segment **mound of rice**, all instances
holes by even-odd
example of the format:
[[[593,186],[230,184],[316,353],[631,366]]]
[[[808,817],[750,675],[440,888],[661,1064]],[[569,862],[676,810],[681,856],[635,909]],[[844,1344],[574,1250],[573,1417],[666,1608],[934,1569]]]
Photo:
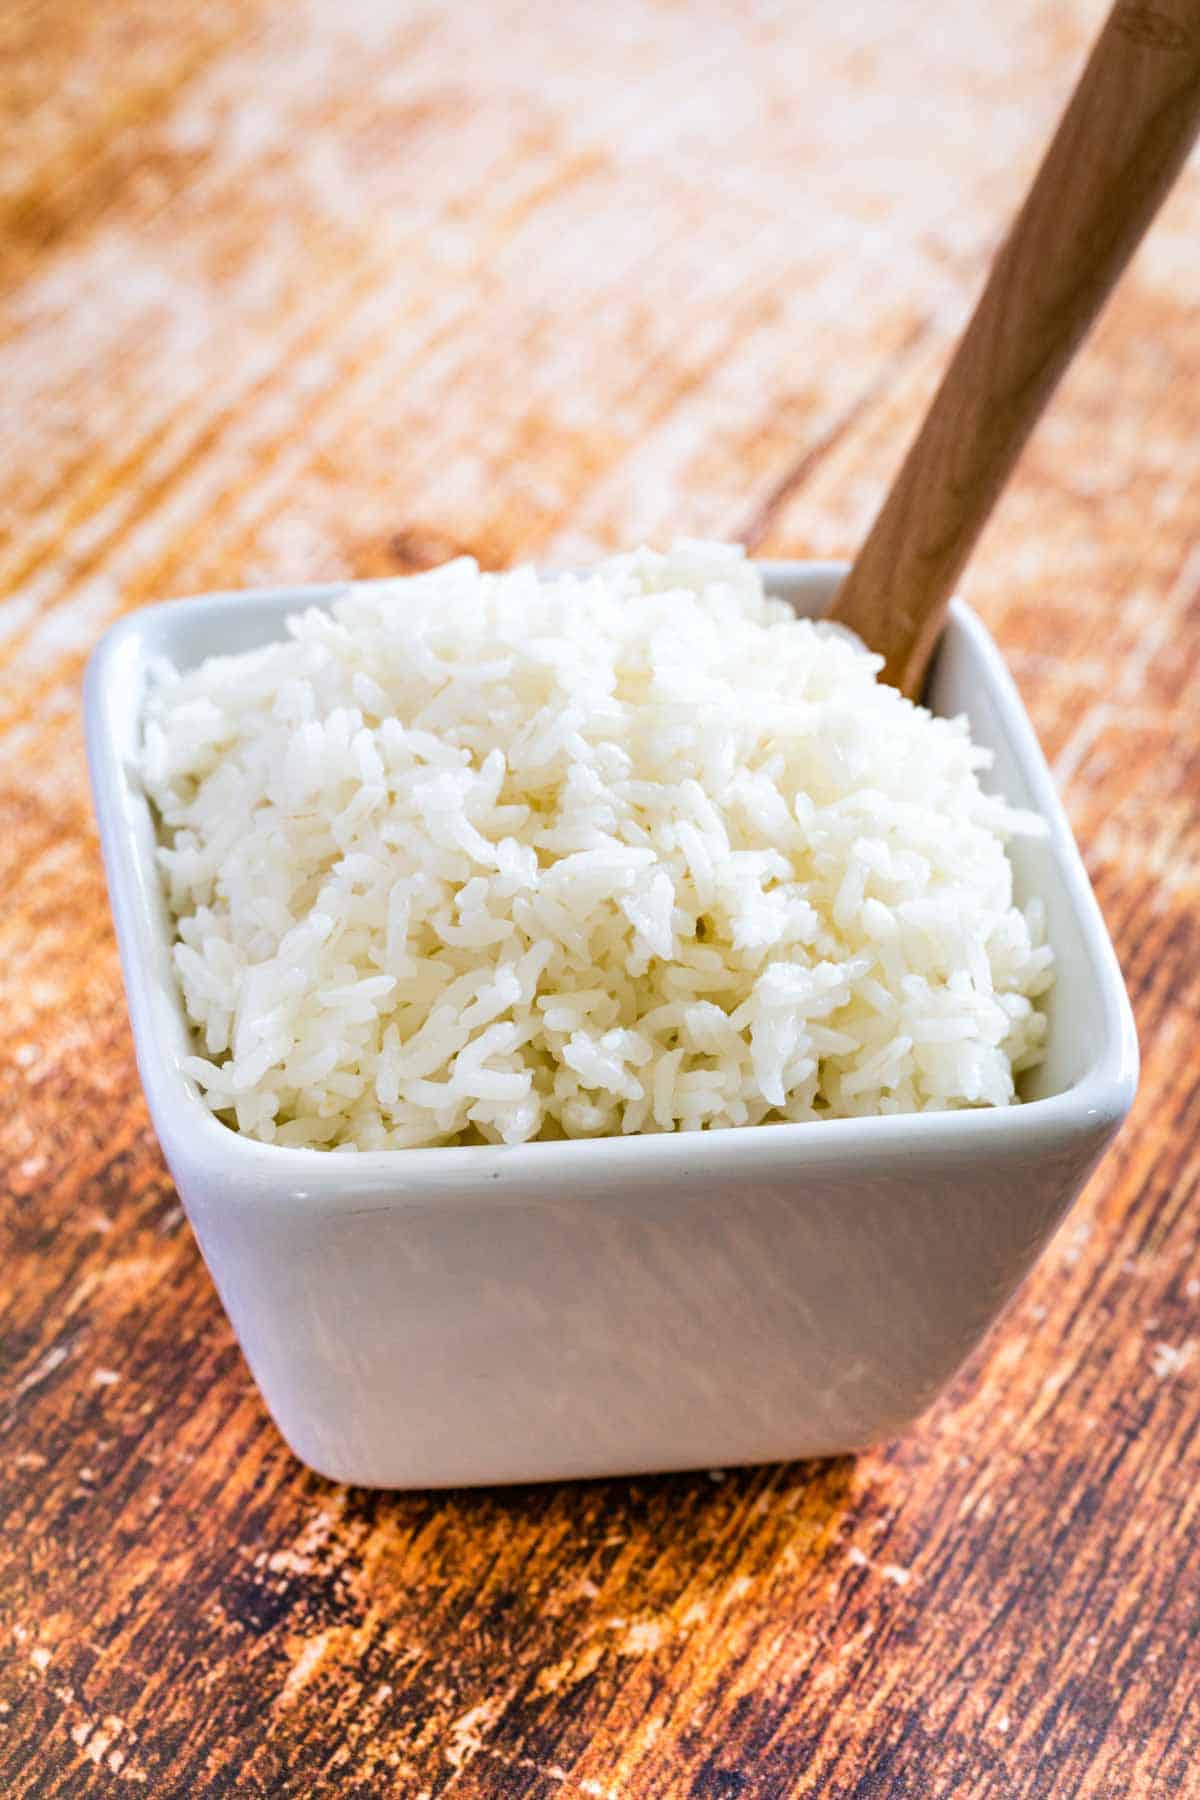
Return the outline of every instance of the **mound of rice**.
[[[1052,978],[1037,903],[1015,907],[1005,837],[1038,824],[980,790],[989,755],[972,747],[964,722],[936,718],[876,681],[877,662],[843,632],[796,619],[736,549],[687,544],[614,558],[584,576],[484,575],[467,559],[416,577],[368,586],[289,620],[287,638],[258,651],[155,672],[145,716],[143,779],[162,821],[161,863],[177,928],[176,967],[200,1049],[186,1064],[216,1113],[246,1134],[282,1145],[366,1149],[685,1130],[1012,1102],[1015,1074],[1038,1060],[1046,1022],[1033,1003]]]

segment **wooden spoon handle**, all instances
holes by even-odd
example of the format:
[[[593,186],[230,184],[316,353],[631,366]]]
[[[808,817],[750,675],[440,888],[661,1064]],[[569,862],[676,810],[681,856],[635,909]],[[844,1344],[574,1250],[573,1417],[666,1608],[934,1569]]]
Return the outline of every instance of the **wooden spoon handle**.
[[[883,678],[918,696],[953,586],[1036,420],[1179,171],[1200,125],[1200,0],[1118,0],[1090,57],[1024,206],[991,271],[985,290],[894,485],[833,605],[832,615],[885,657]]]

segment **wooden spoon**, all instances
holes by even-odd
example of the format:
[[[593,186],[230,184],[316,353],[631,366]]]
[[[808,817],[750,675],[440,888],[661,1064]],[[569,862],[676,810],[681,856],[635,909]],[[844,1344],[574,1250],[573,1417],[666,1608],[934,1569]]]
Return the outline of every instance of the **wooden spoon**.
[[[1178,173],[1200,126],[1200,0],[1118,0],[1101,33],[1018,218],[990,273],[985,290],[891,490],[830,612],[885,658],[883,677],[913,697],[919,696],[952,589],[1038,417]]]

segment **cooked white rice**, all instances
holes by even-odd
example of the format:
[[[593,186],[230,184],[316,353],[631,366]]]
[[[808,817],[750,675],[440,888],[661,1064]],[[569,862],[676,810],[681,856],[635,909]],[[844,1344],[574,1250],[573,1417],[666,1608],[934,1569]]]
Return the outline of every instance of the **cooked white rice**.
[[[795,618],[736,549],[687,544],[611,559],[586,575],[482,574],[466,559],[414,578],[370,585],[289,620],[287,637],[260,650],[155,673],[145,718],[143,776],[163,827],[161,862],[178,933],[174,959],[199,1050],[186,1064],[214,1111],[248,1135],[283,1145],[369,1149],[708,1128],[1011,1103],[1015,1074],[1038,1060],[1046,1022],[1033,1003],[1052,978],[1038,902],[1015,906],[1005,837],[1037,826],[979,787],[990,756],[972,746],[964,723],[934,717],[875,680],[878,661],[841,632]]]

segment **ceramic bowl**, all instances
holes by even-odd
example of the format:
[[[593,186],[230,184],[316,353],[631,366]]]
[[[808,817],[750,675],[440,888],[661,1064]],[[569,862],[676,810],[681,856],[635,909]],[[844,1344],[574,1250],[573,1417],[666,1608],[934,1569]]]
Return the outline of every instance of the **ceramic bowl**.
[[[1042,894],[1057,960],[1047,1056],[1016,1107],[604,1140],[336,1155],[261,1145],[217,1122],[182,1069],[189,1035],[170,960],[171,932],[155,869],[155,825],[133,769],[146,666],[160,654],[183,666],[275,638],[288,611],[335,598],[339,585],[218,595],[148,607],[114,626],[91,659],[86,690],[87,749],[139,1066],[154,1125],[196,1236],[265,1402],[295,1455],[329,1478],[389,1488],[491,1483],[729,1465],[850,1451],[903,1430],[944,1387],[999,1314],[1060,1222],[1131,1105],[1138,1054],[1129,1004],[1112,947],[1030,724],[994,644],[968,608],[955,603],[936,660],[928,699],[938,713],[967,713],[975,739],[995,751],[994,786],[1048,821],[1048,839],[1014,846],[1017,894]],[[764,564],[770,588],[807,615],[822,613],[842,572],[836,564]]]

